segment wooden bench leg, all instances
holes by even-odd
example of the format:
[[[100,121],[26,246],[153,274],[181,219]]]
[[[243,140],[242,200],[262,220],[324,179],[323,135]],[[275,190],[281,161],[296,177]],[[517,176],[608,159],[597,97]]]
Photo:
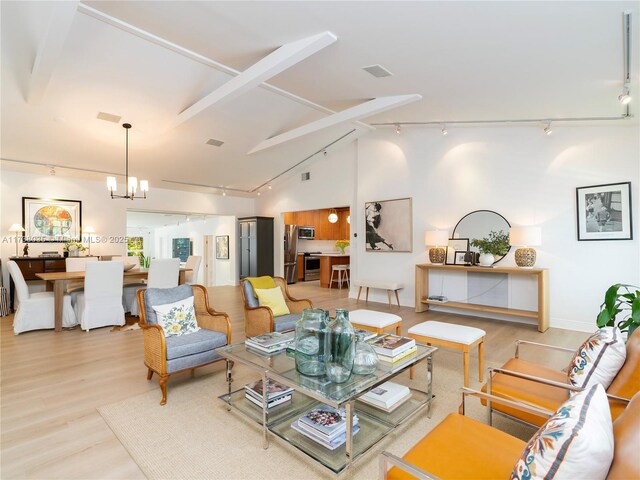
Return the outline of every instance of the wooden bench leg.
[[[401,336],[401,326],[402,325],[398,324],[395,329],[396,333],[397,336]]]
[[[478,352],[479,374],[479,382],[483,382],[484,360],[484,337],[482,337],[478,346]]]
[[[395,294],[397,302],[398,307],[400,307],[398,292],[398,290],[395,290]]]
[[[358,304],[361,295],[362,289],[362,287],[360,286],[358,291],[357,298],[357,302]]]
[[[366,287],[366,301],[368,304],[369,288],[369,287]]]
[[[465,345],[463,352],[463,358],[464,380],[464,385],[465,387],[469,387],[469,361],[470,357],[469,352],[469,347]]]
[[[390,309],[391,307],[391,290],[387,290],[388,298],[388,305]]]

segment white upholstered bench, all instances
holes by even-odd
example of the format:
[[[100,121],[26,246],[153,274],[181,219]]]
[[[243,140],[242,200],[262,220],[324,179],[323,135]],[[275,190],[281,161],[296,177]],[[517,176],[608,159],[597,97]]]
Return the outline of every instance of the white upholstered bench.
[[[395,330],[396,335],[400,335],[402,318],[398,315],[370,310],[361,309],[349,312],[349,319],[354,327],[374,332],[381,334],[388,330]]]
[[[391,307],[391,291],[395,292],[396,300],[399,308],[400,305],[398,294],[398,290],[404,287],[402,283],[390,281],[372,280],[359,280],[352,282],[359,287],[357,298],[358,302],[362,293],[362,288],[366,288],[366,296],[365,301],[368,302],[369,288],[373,288],[387,290],[389,307]]]
[[[433,345],[458,349],[463,352],[464,384],[465,388],[469,386],[469,352],[473,347],[478,346],[479,381],[483,382],[484,356],[484,342],[486,331],[477,328],[434,321],[427,321],[411,327],[408,331],[408,336],[415,339],[418,342]],[[413,378],[413,372],[411,368],[409,377]]]

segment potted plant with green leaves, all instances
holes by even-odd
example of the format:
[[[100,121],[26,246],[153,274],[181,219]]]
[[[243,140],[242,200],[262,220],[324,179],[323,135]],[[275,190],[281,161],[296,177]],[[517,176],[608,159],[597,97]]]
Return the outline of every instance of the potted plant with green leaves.
[[[495,261],[495,256],[503,257],[508,252],[510,247],[509,242],[509,235],[501,230],[499,231],[491,231],[488,236],[481,239],[472,239],[470,245],[478,248],[480,252],[479,262],[481,266],[492,266]]]
[[[67,253],[67,256],[74,257],[79,256],[79,253],[88,250],[81,242],[70,241],[65,243],[63,250]]]
[[[607,326],[616,326],[623,332],[627,331],[627,339],[640,325],[640,287],[626,284],[614,284],[606,291],[604,300],[596,320],[597,326],[600,328]]]

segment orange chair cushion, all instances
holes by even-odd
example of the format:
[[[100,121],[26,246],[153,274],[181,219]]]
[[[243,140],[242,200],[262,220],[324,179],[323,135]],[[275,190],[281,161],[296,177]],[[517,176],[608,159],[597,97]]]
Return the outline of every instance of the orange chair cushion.
[[[607,477],[608,480],[623,480],[636,479],[640,478],[640,461],[638,461],[638,450],[640,443],[640,392],[633,397],[629,405],[613,424],[614,438],[614,458]]]
[[[525,447],[525,442],[494,428],[472,419],[456,413],[451,413],[403,457],[406,461],[442,479],[508,479]],[[395,480],[416,478],[394,466],[388,473],[388,479]]]
[[[547,409],[553,412],[569,398],[568,390],[542,384],[498,373],[493,376],[492,383],[492,394],[503,398],[512,399]],[[534,376],[568,385],[566,373],[546,367],[517,358],[512,358],[501,368],[508,370]],[[518,410],[494,402],[492,405],[493,409],[520,419],[536,426],[542,426],[548,418]],[[486,384],[482,390],[486,393]],[[483,399],[482,404],[487,405]]]
[[[625,398],[631,399],[634,395],[640,391],[640,329],[636,329],[633,334],[628,340],[626,346],[626,357],[625,362],[613,381],[607,390],[607,393]]]

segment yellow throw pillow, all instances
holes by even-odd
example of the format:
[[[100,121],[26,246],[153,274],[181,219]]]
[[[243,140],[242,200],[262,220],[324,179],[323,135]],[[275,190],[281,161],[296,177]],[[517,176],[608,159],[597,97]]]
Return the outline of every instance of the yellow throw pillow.
[[[260,306],[266,306],[271,308],[274,316],[278,316],[290,314],[290,310],[288,308],[280,287],[274,287],[276,288],[264,289],[255,289],[255,292],[258,298]]]
[[[272,289],[277,287],[277,286],[273,278],[269,276],[262,276],[260,277],[247,277],[246,280],[250,282],[254,290],[257,289]],[[256,296],[257,298],[257,293]]]

